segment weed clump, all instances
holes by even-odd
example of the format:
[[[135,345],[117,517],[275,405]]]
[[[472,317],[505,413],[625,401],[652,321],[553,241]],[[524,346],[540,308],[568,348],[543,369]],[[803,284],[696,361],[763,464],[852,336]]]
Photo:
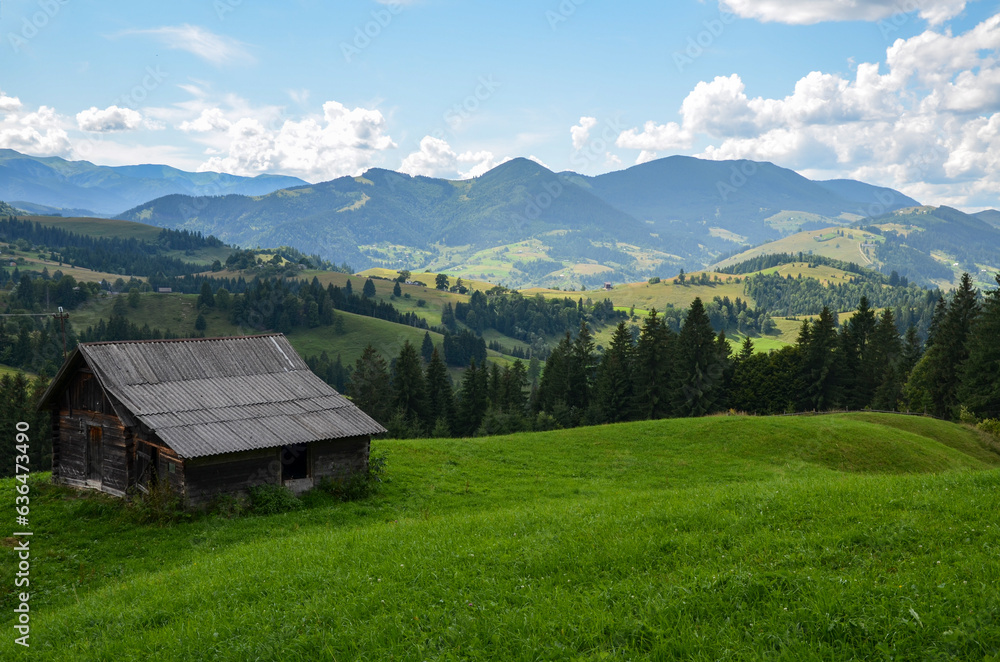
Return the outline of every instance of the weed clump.
[[[298,498],[286,487],[274,484],[264,484],[249,488],[249,509],[252,514],[271,515],[300,509],[303,505],[302,501]]]
[[[378,487],[381,483],[386,482],[385,473],[387,462],[387,454],[383,452],[370,456],[367,471],[352,473],[343,478],[324,477],[315,488],[329,495],[340,501],[357,501],[371,496],[377,492]]]

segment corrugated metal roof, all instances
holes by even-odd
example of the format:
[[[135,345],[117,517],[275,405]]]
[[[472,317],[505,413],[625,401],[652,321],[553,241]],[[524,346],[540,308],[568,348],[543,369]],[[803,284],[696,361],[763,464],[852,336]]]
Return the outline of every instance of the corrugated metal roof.
[[[182,457],[191,458],[323,440],[377,434],[386,430],[314,374],[281,334],[262,336],[181,340],[86,343],[78,346],[79,353],[86,360],[106,390],[125,406],[130,414],[152,430]]]

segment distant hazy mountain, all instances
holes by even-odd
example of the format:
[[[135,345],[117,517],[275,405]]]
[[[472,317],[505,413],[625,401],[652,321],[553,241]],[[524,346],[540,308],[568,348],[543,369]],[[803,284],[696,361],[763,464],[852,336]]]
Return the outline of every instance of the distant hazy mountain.
[[[856,203],[857,207],[853,213],[863,216],[877,215],[902,208],[920,206],[919,202],[891,188],[875,186],[854,180],[839,179],[815,182],[821,186],[847,200]]]
[[[434,252],[445,246],[487,248],[544,236],[544,242],[567,260],[589,258],[605,263],[616,260],[599,249],[613,249],[618,242],[677,256],[681,262],[708,263],[714,255],[737,247],[720,229],[758,243],[782,235],[767,219],[783,211],[807,212],[823,219],[865,212],[867,196],[890,192],[898,202],[873,208],[875,214],[915,203],[900,193],[855,182],[818,183],[772,164],[747,161],[708,161],[687,157],[671,157],[593,178],[569,172],[557,174],[528,159],[514,159],[472,180],[455,181],[405,175],[375,168],[356,178],[349,177],[275,192],[258,198],[233,195],[213,198],[170,196],[132,208],[120,217],[168,227],[181,227],[213,234],[239,246],[288,244],[356,265],[368,265],[363,247],[383,243]]]
[[[385,242],[427,251],[434,245],[492,247],[556,231],[584,234],[588,239],[646,244],[654,241],[647,226],[532,161],[516,158],[472,180],[455,181],[410,176],[375,168],[358,177],[346,177],[319,184],[279,191],[257,198],[233,195],[216,198],[196,198],[176,195],[158,199],[126,212],[120,217],[168,227],[196,229],[238,245],[291,245],[358,266],[369,264],[358,247]]]
[[[991,209],[972,214],[977,218],[986,222],[995,227],[1000,228],[1000,211]]]
[[[673,156],[594,177],[567,174],[572,180],[614,206],[642,220],[651,222],[661,232],[677,231],[677,223],[685,226],[700,240],[704,227],[718,227],[746,237],[753,243],[775,237],[774,231],[763,221],[782,211],[806,212],[832,218],[847,214],[870,215],[918,204],[898,192],[848,180],[829,182],[814,182],[793,171],[767,162],[739,161],[713,161],[681,156]],[[878,202],[877,193],[884,193],[894,201],[868,211],[869,204]]]
[[[33,157],[8,149],[0,149],[0,199],[51,208],[69,210],[63,215],[71,215],[75,211],[91,210],[98,215],[111,216],[145,202],[170,194],[209,195],[241,194],[246,195],[263,195],[279,189],[306,184],[298,178],[272,175],[262,175],[252,178],[216,173],[192,173],[161,165],[99,166],[86,161],[70,161],[57,157]]]

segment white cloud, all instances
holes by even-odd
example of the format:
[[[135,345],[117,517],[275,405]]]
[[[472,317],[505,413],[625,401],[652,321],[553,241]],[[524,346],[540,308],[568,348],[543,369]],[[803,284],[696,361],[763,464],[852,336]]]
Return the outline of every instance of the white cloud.
[[[616,145],[621,148],[644,150],[650,152],[654,152],[658,150],[671,150],[690,147],[691,136],[673,121],[663,125],[659,125],[652,121],[647,121],[641,132],[636,129],[630,129],[621,133],[616,140]]]
[[[114,104],[103,110],[95,107],[82,111],[75,116],[80,130],[91,132],[108,132],[133,130],[142,125],[142,115],[133,109],[121,108]]]
[[[300,121],[284,120],[275,128],[269,128],[260,118],[244,117],[235,121],[228,120],[220,113],[202,112],[197,119],[187,123],[185,130],[193,132],[204,131],[209,132],[207,144],[217,149],[222,144],[223,156],[213,156],[198,168],[203,171],[219,171],[242,175],[252,176],[266,172],[281,172],[314,181],[359,174],[374,165],[381,152],[397,147],[386,133],[385,119],[380,111],[361,108],[349,109],[334,100],[324,103],[322,117],[309,117]]]
[[[229,37],[215,34],[199,26],[183,24],[176,26],[169,26],[140,30],[129,30],[120,34],[150,35],[158,39],[169,48],[186,51],[212,64],[219,66],[238,63],[251,63],[256,60],[247,50],[243,43]]]
[[[11,97],[0,91],[0,112],[13,112],[19,110],[22,104],[18,97]]]
[[[591,130],[599,123],[595,117],[580,117],[580,123],[570,128],[571,137],[574,150],[579,150],[583,148],[589,139]]]
[[[71,143],[64,127],[65,121],[57,115],[53,107],[41,106],[37,111],[24,114],[9,113],[0,124],[0,148],[7,148],[37,156],[68,156],[71,151]]]
[[[443,177],[452,177],[457,174],[459,178],[464,179],[480,176],[506,160],[498,162],[492,152],[486,151],[456,153],[446,140],[426,135],[420,142],[420,149],[405,157],[400,167],[400,171],[414,176]]]
[[[919,16],[933,25],[938,24],[956,16],[965,8],[966,0],[801,0],[792,3],[785,0],[721,0],[720,4],[739,16],[766,22],[777,22],[789,24],[806,25],[829,21],[877,21],[898,14],[919,11]]]
[[[178,127],[181,131],[188,132],[206,133],[216,131],[226,131],[234,124],[228,119],[220,108],[215,107],[203,109],[199,116],[195,120],[182,122]]]
[[[738,74],[697,83],[679,108],[680,122],[647,122],[643,128],[622,131],[616,143],[620,148],[640,150],[637,164],[655,158],[658,152],[682,150],[698,144],[703,158],[769,160],[791,168],[832,177],[849,177],[895,188],[930,203],[997,205],[996,191],[1000,190],[1000,13],[959,35],[929,29],[909,39],[900,39],[887,49],[884,63],[858,63],[854,77],[814,71],[798,80],[788,96],[776,98],[753,97]]]

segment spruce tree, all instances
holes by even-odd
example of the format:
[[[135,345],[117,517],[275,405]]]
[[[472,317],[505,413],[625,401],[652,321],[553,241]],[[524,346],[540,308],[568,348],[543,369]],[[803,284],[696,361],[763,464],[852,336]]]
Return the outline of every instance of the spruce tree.
[[[807,340],[806,345],[801,345],[799,380],[800,393],[799,406],[802,411],[826,411],[840,406],[842,396],[841,373],[839,364],[838,339],[834,318],[828,307],[824,306],[819,317],[810,325],[807,334],[803,334]]]
[[[426,330],[421,345],[421,354],[425,362],[429,362],[434,351],[433,341]]]
[[[362,294],[363,298],[372,298],[376,296],[376,290],[375,285],[372,279],[368,278],[365,282],[363,287]]]
[[[197,300],[197,304],[199,307],[203,306],[211,308],[215,306],[215,298],[210,284],[208,281],[204,281],[201,287],[199,296]]]
[[[420,359],[416,350],[410,342],[406,340],[395,363],[392,385],[394,408],[403,414],[404,418],[414,427],[422,426],[427,421],[426,402],[426,388]]]
[[[665,324],[653,308],[644,320],[636,346],[633,377],[633,404],[632,409],[634,418],[640,420],[658,419],[669,416],[671,412],[670,391],[673,353],[676,336]]]
[[[1000,419],[1000,274],[996,275],[997,289],[987,292],[981,310],[972,327],[968,345],[968,357],[962,366],[960,372],[961,380],[958,393],[960,401],[978,418]]]
[[[715,334],[700,298],[694,298],[677,340],[673,370],[672,391],[673,413],[677,416],[701,416],[718,410],[722,398],[725,376],[725,362],[720,353]]]
[[[934,342],[929,341],[927,350],[921,362],[927,362],[926,399],[931,414],[944,418],[954,418],[958,416],[958,391],[961,365],[968,357],[968,341],[973,321],[979,312],[978,295],[968,274],[964,272],[958,288],[954,293],[934,334]]]
[[[366,413],[377,421],[384,424],[389,420],[391,404],[390,377],[386,361],[370,343],[355,363],[355,367],[350,379],[348,391],[354,403]]]
[[[882,410],[895,410],[902,397],[902,388],[905,377],[903,359],[903,346],[892,310],[887,307],[880,317],[874,330],[863,370],[875,377],[877,384],[870,403],[872,408]]]
[[[578,334],[569,353],[567,364],[566,405],[576,412],[575,416],[580,416],[589,407],[591,389],[596,363],[593,338],[585,321],[581,321]]]
[[[477,432],[488,407],[488,400],[486,392],[486,382],[488,370],[485,365],[478,370],[474,360],[464,374],[460,394],[460,398],[457,406],[456,423],[454,427],[455,432],[464,436],[472,436]]]
[[[439,421],[444,421],[443,425],[447,425],[454,415],[454,401],[451,384],[446,366],[437,349],[433,347],[431,356],[426,369],[425,380],[427,388],[427,415],[426,419],[430,427],[439,428]],[[441,436],[439,430],[433,436]]]
[[[608,349],[604,354],[598,367],[595,388],[595,397],[605,422],[617,422],[629,419],[633,396],[633,376],[635,347],[632,336],[625,321],[620,321],[616,328]]]

